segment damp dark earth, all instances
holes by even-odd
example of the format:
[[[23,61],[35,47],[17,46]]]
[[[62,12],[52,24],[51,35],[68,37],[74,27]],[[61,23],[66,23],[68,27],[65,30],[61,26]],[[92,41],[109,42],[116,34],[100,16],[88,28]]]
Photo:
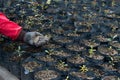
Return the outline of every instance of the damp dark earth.
[[[0,65],[6,68],[13,74],[21,80],[120,80],[120,0],[0,0],[0,11],[6,14],[9,19],[17,23],[22,26],[25,31],[37,31],[47,36],[51,37],[50,42],[40,47],[30,46],[22,42],[13,41],[6,37],[0,34]]]

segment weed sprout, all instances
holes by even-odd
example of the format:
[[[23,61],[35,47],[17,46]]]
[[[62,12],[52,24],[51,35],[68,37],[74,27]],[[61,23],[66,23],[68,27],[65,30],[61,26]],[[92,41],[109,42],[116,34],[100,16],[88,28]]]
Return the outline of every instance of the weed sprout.
[[[89,53],[90,56],[92,56],[96,50],[97,49],[93,49],[93,46],[90,46]]]
[[[83,73],[88,71],[88,67],[87,69],[86,65],[82,65],[81,67],[80,65],[80,71],[83,72]]]
[[[18,47],[15,51],[16,54],[18,54],[18,56],[22,56],[23,53],[25,53],[25,51],[22,51],[20,46],[18,46]]]

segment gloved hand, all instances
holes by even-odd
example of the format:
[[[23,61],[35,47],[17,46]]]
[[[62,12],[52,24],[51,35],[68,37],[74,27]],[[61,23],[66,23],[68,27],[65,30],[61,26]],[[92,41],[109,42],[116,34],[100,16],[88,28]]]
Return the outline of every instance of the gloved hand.
[[[50,38],[46,36],[43,36],[41,33],[37,32],[26,32],[24,36],[23,41],[31,45],[36,46],[36,47],[41,46],[49,41]]]
[[[12,75],[8,70],[0,66],[0,80],[19,80],[16,76]]]

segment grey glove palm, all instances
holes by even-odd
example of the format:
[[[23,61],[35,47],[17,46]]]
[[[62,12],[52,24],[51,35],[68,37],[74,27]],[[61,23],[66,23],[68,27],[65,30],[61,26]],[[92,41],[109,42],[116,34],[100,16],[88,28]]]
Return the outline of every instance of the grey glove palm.
[[[46,36],[43,36],[41,33],[37,32],[27,32],[24,37],[24,42],[25,42],[31,45],[36,46],[36,47],[41,46],[49,41],[50,38]]]

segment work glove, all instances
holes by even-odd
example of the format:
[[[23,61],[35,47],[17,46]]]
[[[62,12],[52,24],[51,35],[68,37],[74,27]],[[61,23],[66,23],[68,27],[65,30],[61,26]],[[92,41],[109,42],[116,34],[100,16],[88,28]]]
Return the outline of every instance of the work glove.
[[[50,38],[47,36],[43,36],[41,33],[37,32],[26,32],[24,36],[23,41],[31,45],[36,46],[36,47],[41,46],[45,44],[49,41]]]
[[[19,80],[16,76],[12,75],[8,70],[0,66],[0,80]]]

